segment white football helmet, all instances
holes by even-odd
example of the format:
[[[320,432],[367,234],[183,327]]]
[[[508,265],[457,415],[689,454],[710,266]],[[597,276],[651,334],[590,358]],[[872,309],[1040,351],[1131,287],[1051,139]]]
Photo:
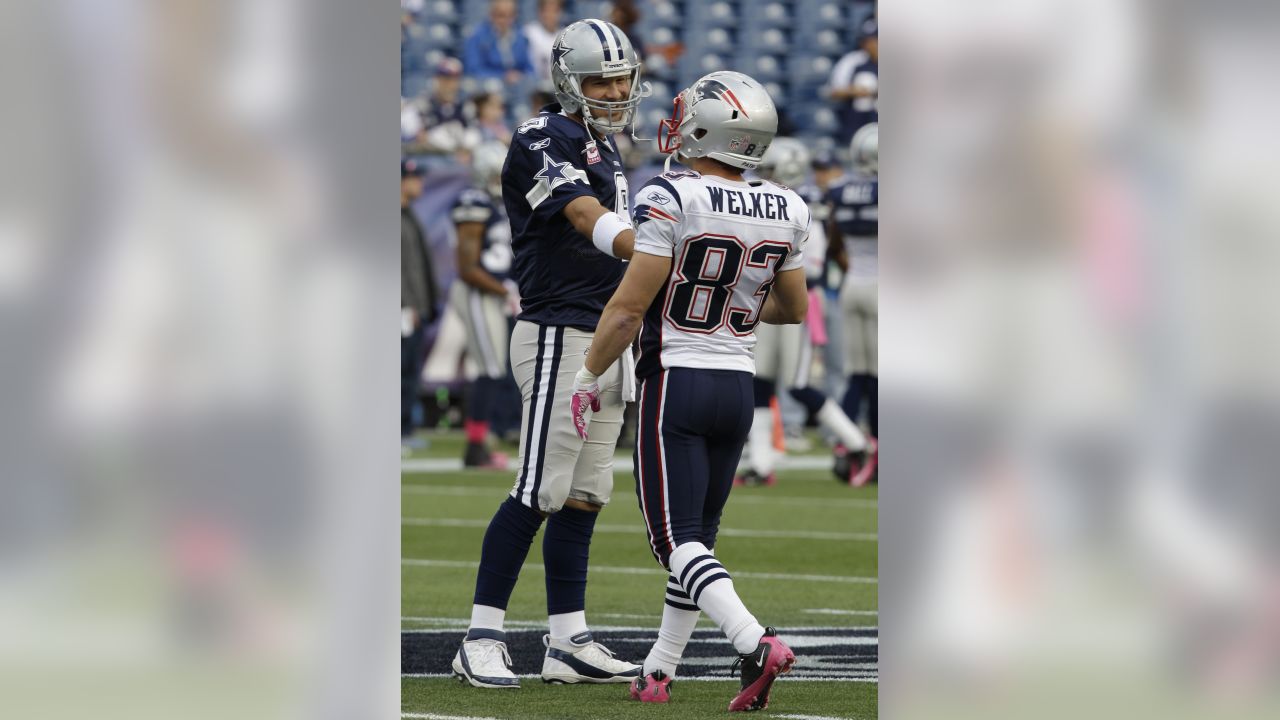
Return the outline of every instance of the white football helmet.
[[[709,157],[742,169],[755,169],[772,142],[777,130],[778,116],[773,101],[760,83],[741,73],[729,71],[718,71],[706,75],[677,95],[673,102],[673,117],[661,121],[657,138],[659,151],[665,153],[676,152],[680,159]]]
[[[810,162],[810,154],[806,145],[799,139],[787,137],[776,137],[770,145],[767,152],[756,169],[758,175],[767,180],[774,181],[786,186],[794,188],[801,186],[808,177]]]
[[[495,199],[500,199],[502,195],[501,174],[507,155],[507,148],[503,143],[496,141],[490,141],[481,144],[472,150],[472,169],[475,182],[482,187]]]
[[[878,177],[878,123],[869,123],[856,131],[850,143],[850,156],[852,165],[857,172],[868,177]]]
[[[586,122],[603,134],[614,134],[631,124],[640,101],[649,94],[649,87],[641,83],[641,64],[628,36],[613,24],[597,19],[586,19],[572,23],[559,32],[552,46],[551,73],[555,95],[565,112],[582,114]],[[632,82],[629,97],[617,102],[589,99],[582,93],[582,80],[589,76],[615,77],[630,74]],[[623,111],[621,120],[611,121],[611,112]]]

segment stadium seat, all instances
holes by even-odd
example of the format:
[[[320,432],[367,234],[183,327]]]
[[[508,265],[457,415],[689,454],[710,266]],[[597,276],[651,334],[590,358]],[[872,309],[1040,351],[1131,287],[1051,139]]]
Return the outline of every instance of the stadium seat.
[[[688,16],[686,22],[689,28],[695,30],[713,27],[733,27],[739,24],[739,14],[735,6],[723,0],[717,0],[716,2],[704,3],[693,3],[687,10]]]
[[[741,54],[737,56],[734,68],[749,75],[762,83],[781,80],[784,76],[784,68],[778,57],[773,55],[751,53],[753,54]]]
[[[443,22],[454,23],[459,19],[459,13],[457,5],[449,0],[435,0],[425,3],[423,12],[420,18],[420,22],[427,24]]]

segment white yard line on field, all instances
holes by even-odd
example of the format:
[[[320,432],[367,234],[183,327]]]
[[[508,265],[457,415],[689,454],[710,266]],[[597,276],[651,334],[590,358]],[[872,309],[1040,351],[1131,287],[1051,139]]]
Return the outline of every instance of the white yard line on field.
[[[421,472],[426,473],[463,471],[463,461],[458,458],[411,458],[402,460],[401,465],[402,472]],[[779,457],[775,468],[782,471],[795,469],[806,470],[829,470],[833,464],[833,458],[828,455],[797,455]],[[615,473],[631,473],[633,469],[633,460],[631,456],[615,455],[613,469]],[[829,481],[834,482],[834,477]]]
[[[813,609],[804,609],[800,611],[807,614],[830,615],[867,616],[878,616],[878,611],[874,610],[850,610],[826,608],[815,608]]]
[[[870,675],[848,677],[838,676],[807,676],[796,679],[805,682],[853,682],[878,683],[878,678]],[[684,676],[676,678],[678,681],[691,682],[739,682],[738,680],[725,677],[712,677]],[[451,673],[402,673],[401,678],[451,678],[456,677]],[[541,674],[518,674],[517,677],[524,679],[541,679]],[[450,716],[410,715],[406,714],[401,717],[445,718]],[[466,720],[492,720],[490,719],[473,719],[469,718]]]
[[[785,718],[789,720],[847,720],[849,719],[830,716],[809,715],[799,714],[780,714],[780,715],[773,716],[777,718]]]
[[[497,720],[496,718],[473,716],[444,715],[428,713],[402,713],[400,718],[419,720]],[[407,675],[404,677],[412,677]]]
[[[878,584],[878,577],[777,573],[740,571],[734,571],[733,576],[737,578],[752,579],[826,582],[860,584]],[[467,569],[477,569],[479,562],[429,559],[405,558],[401,561],[403,565],[419,567],[437,567]],[[592,565],[588,570],[595,573],[637,575],[668,575],[667,571],[656,568]],[[527,564],[523,570],[527,572],[543,572],[543,566],[538,564]]]
[[[870,509],[878,509],[878,501],[874,499],[777,497],[761,495],[731,495],[729,501],[730,505],[790,505],[811,507],[818,506],[839,508]],[[407,484],[402,486],[402,492],[409,494],[478,497],[488,497],[497,500],[503,496],[503,489],[470,486]]]
[[[727,528],[720,528],[717,535],[723,537],[771,538],[871,542],[878,542],[877,533],[859,533],[763,529],[755,530]],[[402,525],[434,527],[487,528],[490,520],[447,518],[411,518],[402,518]],[[594,528],[596,532],[633,534],[638,536],[644,533],[644,527],[637,525],[598,524]]]

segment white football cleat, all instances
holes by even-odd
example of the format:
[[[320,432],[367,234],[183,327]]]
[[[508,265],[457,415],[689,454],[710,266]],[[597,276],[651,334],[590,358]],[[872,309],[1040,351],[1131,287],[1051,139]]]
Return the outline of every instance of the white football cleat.
[[[612,651],[592,639],[590,632],[584,632],[572,637],[568,643],[555,641],[547,634],[542,638],[547,650],[541,675],[544,682],[551,683],[628,683],[640,676],[641,666],[616,659]]]
[[[472,686],[486,688],[519,688],[519,679],[511,670],[512,663],[505,641],[505,632],[487,629],[473,629],[468,631],[452,663],[452,667],[459,680],[469,682]]]

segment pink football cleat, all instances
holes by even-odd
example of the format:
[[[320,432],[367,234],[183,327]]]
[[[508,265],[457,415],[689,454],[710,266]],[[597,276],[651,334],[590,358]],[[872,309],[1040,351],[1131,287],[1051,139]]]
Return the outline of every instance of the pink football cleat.
[[[673,679],[667,676],[661,670],[657,670],[646,676],[636,678],[630,685],[630,698],[643,702],[652,703],[667,703],[670,699],[670,688],[673,683]]]
[[[878,441],[874,438],[868,438],[868,445],[861,466],[851,473],[850,484],[855,487],[862,487],[870,483],[874,478],[878,463]]]
[[[774,628],[768,627],[755,651],[746,655],[741,655],[734,664],[733,669],[741,668],[742,678],[742,689],[729,705],[729,711],[752,711],[764,709],[768,706],[771,687],[777,676],[789,672],[795,662],[795,656],[792,650],[778,638]]]

